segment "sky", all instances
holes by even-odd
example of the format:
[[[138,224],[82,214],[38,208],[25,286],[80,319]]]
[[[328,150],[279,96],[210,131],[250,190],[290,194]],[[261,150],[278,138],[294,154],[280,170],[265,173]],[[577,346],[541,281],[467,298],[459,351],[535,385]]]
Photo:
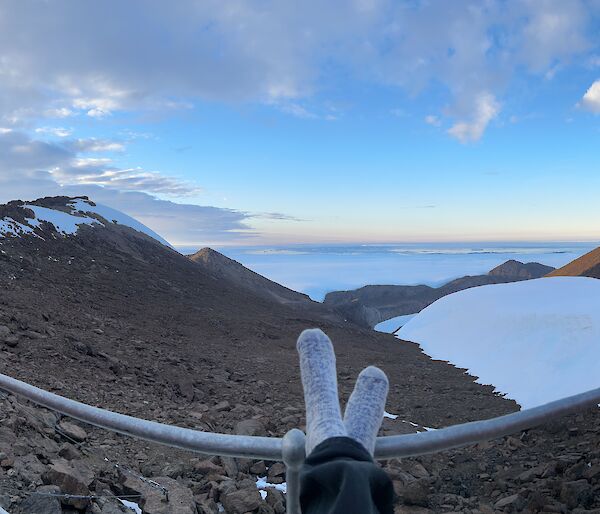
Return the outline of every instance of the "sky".
[[[370,243],[432,241],[600,240],[600,0],[343,0],[294,2],[286,0],[215,0],[73,2],[69,0],[0,0],[0,202],[54,195],[83,195],[132,215],[176,245],[205,246],[311,243]]]

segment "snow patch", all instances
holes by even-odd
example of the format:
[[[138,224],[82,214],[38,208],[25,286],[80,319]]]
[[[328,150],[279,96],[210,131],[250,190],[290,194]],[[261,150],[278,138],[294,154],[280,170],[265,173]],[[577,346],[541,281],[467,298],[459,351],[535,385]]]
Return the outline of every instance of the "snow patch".
[[[266,489],[270,488],[278,490],[285,494],[287,491],[287,483],[285,482],[281,484],[273,484],[267,482],[267,477],[258,477],[256,481],[256,487],[258,488],[262,498],[265,499],[267,494]]]
[[[118,499],[124,506],[133,511],[137,514],[142,514],[142,511],[138,504],[134,502],[122,499]]]
[[[513,283],[488,285],[465,290],[443,297],[419,313],[398,332],[397,338],[418,343],[426,353],[435,359],[446,360],[478,377],[477,382],[494,385],[498,391],[517,401],[525,409],[599,387],[600,381],[600,280],[586,277],[552,277]]]
[[[33,211],[36,219],[32,220],[27,219],[28,223],[36,222],[38,226],[43,221],[51,223],[60,234],[67,235],[72,235],[76,233],[81,225],[93,225],[95,224],[102,225],[98,220],[87,217],[75,216],[65,212],[29,204],[26,204],[22,206]]]
[[[437,430],[434,428],[426,427],[418,424],[411,421],[403,420],[402,419],[398,421],[402,423],[408,424],[412,427],[416,428],[425,429],[423,430],[428,431]],[[383,417],[388,419],[397,420],[399,416],[394,414],[389,413],[385,410],[384,413]],[[417,431],[418,434],[421,431]]]

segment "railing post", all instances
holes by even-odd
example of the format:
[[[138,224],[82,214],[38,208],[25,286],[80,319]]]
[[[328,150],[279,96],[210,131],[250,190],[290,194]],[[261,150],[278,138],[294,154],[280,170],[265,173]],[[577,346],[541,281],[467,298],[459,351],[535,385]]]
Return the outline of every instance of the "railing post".
[[[286,433],[283,438],[282,453],[282,459],[286,467],[286,473],[287,493],[286,491],[287,514],[301,514],[300,504],[299,500],[300,490],[299,477],[300,469],[305,459],[305,435],[300,429],[292,429]]]

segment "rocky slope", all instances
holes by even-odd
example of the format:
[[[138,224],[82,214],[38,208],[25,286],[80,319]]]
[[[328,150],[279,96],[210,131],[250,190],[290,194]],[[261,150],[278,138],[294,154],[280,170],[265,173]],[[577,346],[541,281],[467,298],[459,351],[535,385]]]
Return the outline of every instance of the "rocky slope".
[[[349,397],[357,373],[367,364],[377,364],[389,374],[391,387],[387,410],[400,416],[383,422],[382,434],[407,433],[419,426],[437,427],[511,412],[517,405],[494,393],[492,387],[477,384],[464,371],[426,357],[416,345],[352,325],[313,314],[253,294],[211,274],[187,258],[131,228],[108,222],[84,224],[73,234],[62,234],[48,223],[36,228],[36,235],[0,237],[0,371],[61,395],[119,412],[201,430],[281,436],[291,427],[304,427],[303,403],[294,345],[299,331],[310,326],[319,326],[332,336],[338,357],[338,372],[342,402]],[[148,513],[217,513],[220,504],[227,513],[283,513],[285,497],[271,489],[263,502],[255,486],[256,477],[267,476],[271,484],[285,481],[281,464],[201,456],[144,442],[79,424],[0,392],[0,505],[11,513],[77,513],[112,514],[123,511],[114,495],[129,496]],[[398,493],[397,513],[524,511],[576,512],[575,507],[600,508],[597,498],[600,438],[597,411],[480,447],[386,464]],[[24,221],[29,213],[12,206],[11,219]],[[168,489],[168,503],[162,490],[148,482],[148,478]],[[94,498],[56,497],[66,492]]]
[[[360,326],[372,328],[380,322],[398,316],[417,313],[443,296],[468,288],[491,284],[512,282],[543,277],[555,268],[537,263],[523,263],[514,260],[510,260],[495,268],[485,275],[467,276],[456,279],[438,288],[422,285],[413,286],[393,285],[371,285],[349,291],[337,291],[329,293],[325,296],[324,304],[341,313],[346,319],[351,320]]]
[[[268,279],[252,271],[236,261],[210,248],[204,248],[189,256],[191,260],[200,266],[209,274],[215,278],[226,282],[259,297],[282,304],[303,312],[338,321],[343,321],[342,317],[332,309],[312,300],[309,296],[292,290]]]
[[[590,252],[560,268],[549,273],[548,276],[585,276],[593,278],[600,278],[600,247]]]

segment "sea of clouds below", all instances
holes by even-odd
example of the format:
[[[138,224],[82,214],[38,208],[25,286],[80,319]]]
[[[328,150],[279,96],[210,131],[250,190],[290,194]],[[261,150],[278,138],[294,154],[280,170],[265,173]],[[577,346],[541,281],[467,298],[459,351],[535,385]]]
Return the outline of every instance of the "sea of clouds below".
[[[457,277],[487,273],[491,269],[509,259],[515,259],[524,262],[538,262],[558,268],[599,245],[594,242],[579,243],[478,243],[410,244],[313,246],[309,245],[249,247],[225,247],[216,249],[254,271],[290,288],[310,295],[314,300],[321,301],[328,291],[352,289],[371,284],[423,284],[438,286]],[[177,247],[181,253],[188,254],[199,250],[194,247]]]

